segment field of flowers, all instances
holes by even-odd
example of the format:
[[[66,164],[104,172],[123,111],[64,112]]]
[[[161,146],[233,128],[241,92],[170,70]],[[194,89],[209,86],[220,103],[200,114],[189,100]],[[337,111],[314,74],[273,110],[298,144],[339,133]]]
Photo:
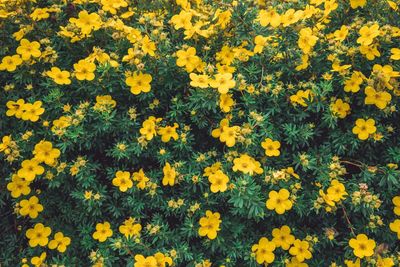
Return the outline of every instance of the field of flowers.
[[[0,0],[0,267],[128,266],[133,267],[254,267],[258,266],[323,267],[400,266],[400,0],[38,0]]]

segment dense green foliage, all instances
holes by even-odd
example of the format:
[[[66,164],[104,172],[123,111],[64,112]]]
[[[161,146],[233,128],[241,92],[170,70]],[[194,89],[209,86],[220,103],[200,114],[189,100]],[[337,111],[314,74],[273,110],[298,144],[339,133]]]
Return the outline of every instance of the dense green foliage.
[[[258,266],[269,263],[273,266],[398,266],[400,261],[400,171],[398,167],[400,160],[400,86],[400,16],[396,1],[352,0],[221,1],[191,0],[162,1],[92,0],[54,1],[0,0],[0,139],[0,266],[132,266],[139,267],[174,266]],[[275,235],[284,225],[290,228],[281,241]]]

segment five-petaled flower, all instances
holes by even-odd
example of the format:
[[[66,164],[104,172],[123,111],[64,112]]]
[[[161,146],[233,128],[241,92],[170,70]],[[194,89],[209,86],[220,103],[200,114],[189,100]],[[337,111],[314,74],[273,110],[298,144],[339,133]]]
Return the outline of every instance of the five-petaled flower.
[[[369,257],[373,255],[376,244],[374,240],[368,238],[368,236],[364,234],[358,234],[356,237],[349,240],[349,245],[353,250],[354,255],[359,258]]]

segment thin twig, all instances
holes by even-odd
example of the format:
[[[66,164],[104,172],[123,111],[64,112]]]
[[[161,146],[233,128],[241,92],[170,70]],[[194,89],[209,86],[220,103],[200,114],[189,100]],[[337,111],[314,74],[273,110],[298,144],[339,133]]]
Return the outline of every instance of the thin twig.
[[[346,220],[350,230],[353,235],[356,236],[356,235],[353,229],[354,229],[354,228],[348,216],[345,208],[343,204],[341,206]]]
[[[344,160],[340,160],[340,163],[343,163],[355,166],[361,168],[365,167],[363,165],[348,161]]]
[[[261,76],[259,86],[261,89],[263,80],[264,72],[264,66],[262,66],[261,72]]]
[[[373,166],[368,166],[368,165],[361,162],[359,162],[357,163],[345,160],[342,160],[339,162],[343,163],[358,167],[359,168],[361,169],[365,167],[371,167]],[[376,166],[377,171],[381,173],[385,174],[385,171],[380,169],[377,167]]]

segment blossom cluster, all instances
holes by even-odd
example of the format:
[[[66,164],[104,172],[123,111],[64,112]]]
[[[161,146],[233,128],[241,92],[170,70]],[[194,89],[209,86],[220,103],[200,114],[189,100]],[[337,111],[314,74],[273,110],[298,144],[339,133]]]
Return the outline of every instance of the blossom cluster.
[[[400,80],[400,0],[170,0],[138,1],[126,0],[0,0],[0,30],[2,34],[0,53],[0,228],[0,266],[19,266],[23,267],[62,266],[204,267],[265,266],[305,267],[309,266],[352,267],[371,266],[388,267],[400,265]]]

